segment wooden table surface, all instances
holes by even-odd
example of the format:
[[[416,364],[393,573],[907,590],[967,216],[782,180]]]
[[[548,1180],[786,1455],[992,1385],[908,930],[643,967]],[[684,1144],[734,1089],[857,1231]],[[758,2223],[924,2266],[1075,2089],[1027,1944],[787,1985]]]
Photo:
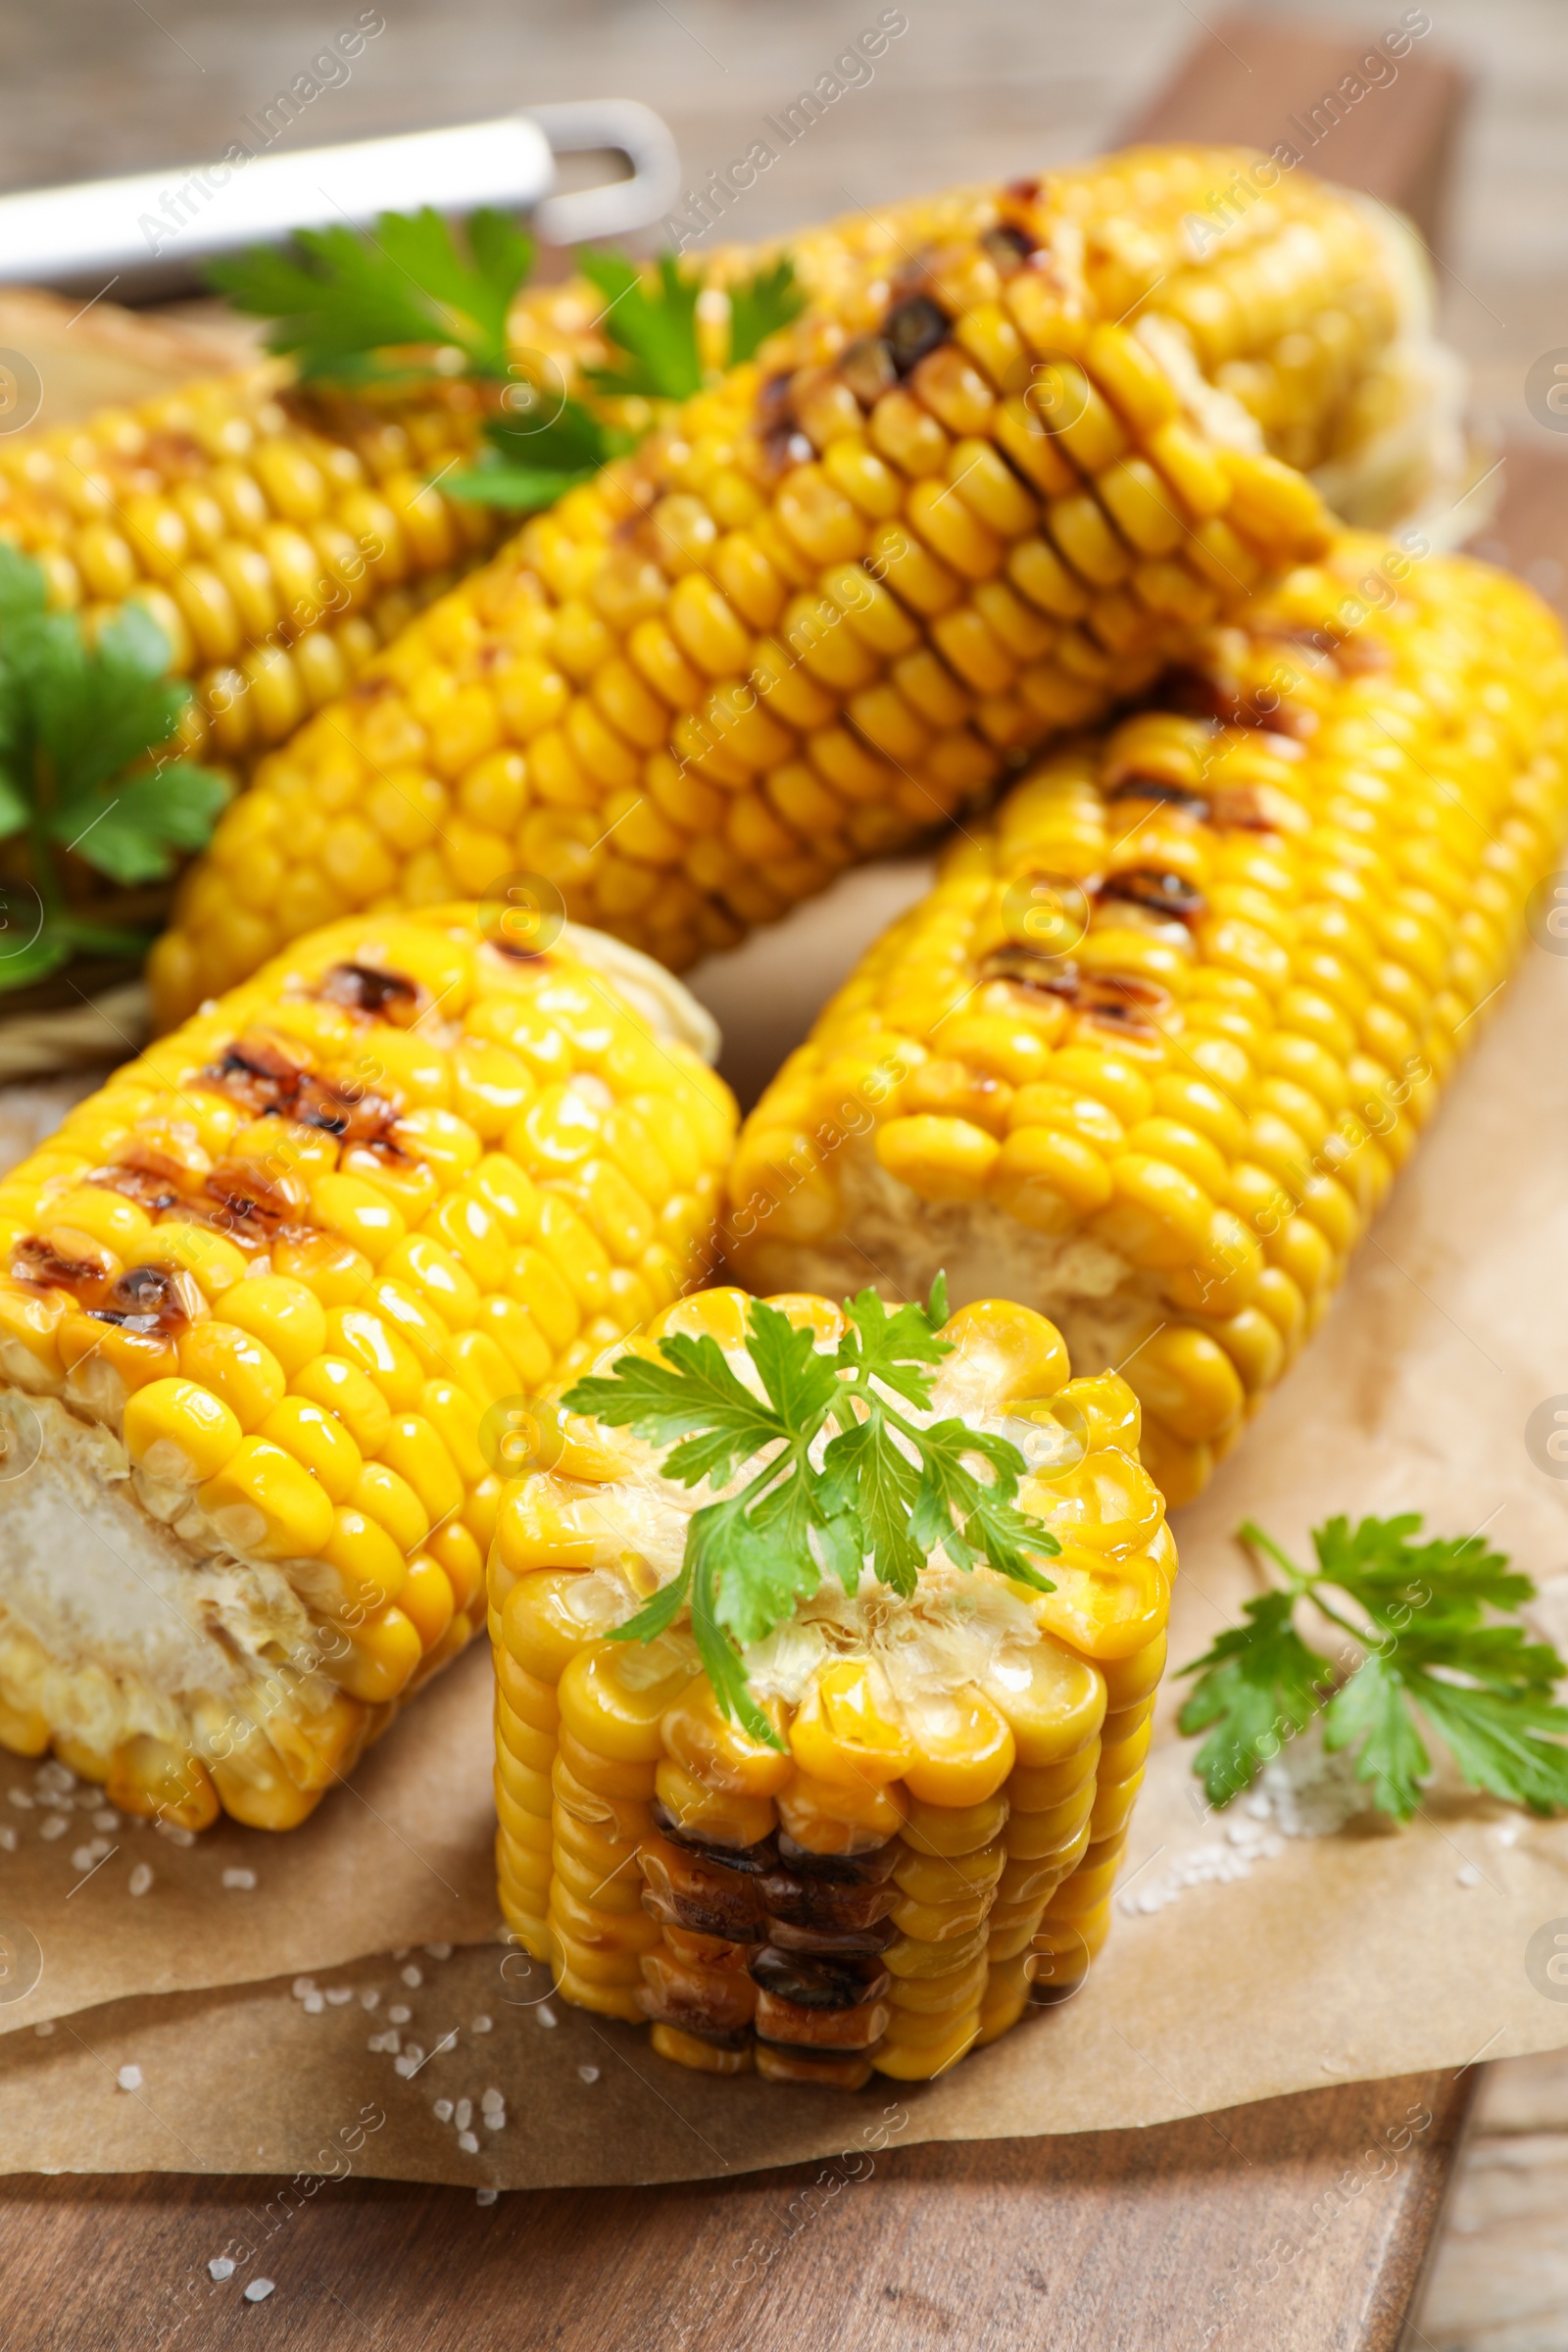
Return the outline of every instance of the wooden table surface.
[[[731,2352],[812,2338],[836,2352],[941,2346],[1100,2352],[1361,2352],[1473,2339],[1429,2317],[1407,2334],[1478,2073],[1327,2088],[1141,2132],[914,2148],[829,2165],[655,2189],[532,2192],[477,2208],[470,2192],[348,2179],[288,2211],[268,2179],[12,2180],[0,2194],[0,2352],[92,2352],[114,2346],[224,2345],[256,2328],[276,2347],[416,2345],[438,2352],[489,2352],[498,2345]],[[1140,110],[1139,134],[1272,138],[1275,120],[1316,99],[1344,69],[1344,40],[1210,15],[1191,61]],[[1422,52],[1335,156],[1337,172],[1438,220],[1463,83],[1435,50]],[[1510,458],[1504,506],[1486,551],[1533,574],[1548,596],[1560,594],[1568,477],[1549,450]],[[49,1090],[7,1105],[12,1131],[52,1115]],[[1547,2338],[1511,2332],[1485,2341],[1519,2352]],[[213,2281],[207,2264],[227,2250],[237,2262],[229,2279]],[[1530,2130],[1528,2090],[1499,2133]],[[265,2277],[275,2283],[260,2306],[243,2301],[243,2286]],[[1568,2073],[1553,2117],[1568,2123]]]

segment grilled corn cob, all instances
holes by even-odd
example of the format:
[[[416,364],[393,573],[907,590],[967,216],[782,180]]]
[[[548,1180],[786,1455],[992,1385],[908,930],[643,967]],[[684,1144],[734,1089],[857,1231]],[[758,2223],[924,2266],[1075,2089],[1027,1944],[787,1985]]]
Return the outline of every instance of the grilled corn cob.
[[[152,612],[172,646],[172,668],[196,684],[190,750],[242,766],[342,691],[416,610],[501,534],[495,517],[431,489],[428,479],[473,445],[476,410],[462,386],[384,417],[337,410],[333,431],[291,405],[286,369],[270,363],[66,427],[15,439],[0,450],[0,532],[45,566],[55,606],[93,617],[134,597]]]
[[[1142,1773],[1176,1555],[1157,1492],[1137,1463],[1138,1400],[1116,1376],[1068,1382],[1065,1348],[1042,1316],[987,1301],[954,1315],[929,1411],[1012,1440],[1029,1465],[1018,1507],[1062,1538],[1049,1592],[1034,1593],[982,1566],[960,1575],[938,1547],[906,1597],[864,1576],[854,1598],[828,1579],[744,1659],[776,1747],[743,1729],[718,1704],[683,1617],[640,1648],[610,1638],[675,1572],[697,1495],[664,1478],[651,1446],[557,1411],[542,1462],[504,1497],[489,1560],[490,1623],[497,1676],[497,1850],[502,1910],[516,1940],[555,1968],[564,1997],[603,2014],[651,2025],[660,2054],[702,2071],[859,2087],[873,2070],[902,2081],[930,2078],[1017,2021],[1037,1982],[1046,1997],[1071,1988],[1104,1936],[1109,1889]],[[720,1289],[669,1307],[634,1346],[645,1354],[663,1334],[709,1335],[738,1367],[750,1301]],[[773,1300],[821,1348],[838,1343],[846,1318],[822,1298]]]
[[[1181,412],[1181,393],[1132,330],[1094,319],[1027,258],[1030,207],[1020,199],[1014,236],[936,252],[917,291],[883,295],[885,332],[854,341],[836,364],[766,380],[750,365],[689,402],[641,448],[527,526],[513,547],[432,609],[354,688],[264,765],[188,885],[151,971],[166,1021],[246,969],[232,915],[270,944],[353,903],[440,899],[529,871],[562,893],[567,907],[679,967],[819,888],[844,864],[942,819],[995,779],[1007,757],[1149,680],[1179,634],[1251,589],[1263,566],[1323,544],[1323,509],[1304,479],[1266,457],[1215,446]],[[1066,340],[1083,358],[1044,358]]]
[[[347,922],[318,935],[115,1076],[0,1186],[0,1422],[6,1537],[0,1547],[0,1743],[31,1755],[50,1746],[124,1810],[202,1828],[222,1808],[257,1827],[293,1827],[420,1681],[457,1652],[474,1626],[506,1459],[486,1432],[522,1393],[566,1374],[678,1295],[708,1231],[734,1106],[697,1049],[713,1045],[704,1017],[663,971],[588,933],[522,959],[482,936],[471,906]]]
[[[1376,541],[1348,541],[1330,564],[1291,574],[1240,629],[1218,631],[1140,714],[1055,754],[948,855],[935,892],[885,935],[750,1116],[733,1163],[730,1260],[754,1287],[881,1285],[902,1296],[943,1265],[958,1298],[1004,1290],[1054,1317],[1081,1375],[1118,1366],[1144,1403],[1143,1457],[1173,1506],[1194,1495],[1325,1308],[1348,1258],[1518,949],[1529,893],[1557,856],[1565,818],[1568,676],[1557,623],[1520,584],[1463,558],[1416,564]]]

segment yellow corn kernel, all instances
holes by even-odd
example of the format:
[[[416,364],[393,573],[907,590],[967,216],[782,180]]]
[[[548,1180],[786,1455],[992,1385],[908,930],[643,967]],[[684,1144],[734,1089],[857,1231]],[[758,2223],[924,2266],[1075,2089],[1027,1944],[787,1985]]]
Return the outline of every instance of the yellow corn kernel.
[[[291,1379],[325,1350],[326,1317],[315,1294],[302,1283],[276,1276],[237,1284],[224,1294],[223,1319],[262,1342]]]
[[[281,1366],[268,1348],[235,1325],[211,1319],[187,1328],[178,1339],[179,1365],[184,1379],[208,1390],[231,1411],[243,1431],[254,1431],[281,1399],[288,1385]]]
[[[326,1669],[344,1691],[372,1705],[397,1697],[419,1663],[423,1653],[419,1633],[412,1619],[395,1603],[387,1603],[360,1626],[342,1635],[343,1650],[325,1658]]]
[[[285,1396],[261,1425],[258,1435],[295,1458],[315,1478],[334,1504],[346,1503],[354,1492],[363,1466],[363,1455],[341,1421],[330,1411],[298,1396]]]
[[[245,1438],[222,1469],[198,1489],[197,1501],[224,1542],[239,1551],[272,1559],[320,1553],[334,1529],[331,1498],[299,1460],[276,1444],[260,1437]]]
[[[238,1450],[244,1434],[240,1421],[228,1404],[207,1387],[189,1379],[163,1379],[139,1389],[126,1400],[122,1439],[131,1461],[152,1479],[195,1485],[220,1471]]]

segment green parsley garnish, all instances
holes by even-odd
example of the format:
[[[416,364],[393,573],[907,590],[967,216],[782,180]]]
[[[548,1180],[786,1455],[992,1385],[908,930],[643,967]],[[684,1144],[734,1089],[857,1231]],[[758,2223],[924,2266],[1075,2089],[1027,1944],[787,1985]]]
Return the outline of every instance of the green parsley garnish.
[[[1417,1810],[1432,1765],[1422,1729],[1444,1740],[1466,1784],[1543,1815],[1568,1806],[1568,1711],[1553,1695],[1568,1667],[1549,1644],[1533,1641],[1513,1618],[1536,1588],[1479,1536],[1413,1542],[1423,1524],[1419,1514],[1384,1520],[1335,1518],[1312,1533],[1317,1568],[1300,1569],[1253,1523],[1243,1525],[1238,1538],[1283,1572],[1288,1584],[1245,1604],[1246,1624],[1223,1633],[1206,1653],[1180,1671],[1200,1678],[1178,1720],[1183,1734],[1210,1733],[1194,1763],[1213,1803],[1224,1804],[1250,1785],[1266,1758],[1320,1714],[1329,1750],[1354,1749],[1356,1777],[1370,1786],[1376,1807],[1403,1822]],[[1296,1606],[1304,1598],[1348,1639],[1338,1661],[1310,1648],[1295,1629]],[[1354,1619],[1328,1597],[1331,1590],[1355,1606]]]
[[[997,1572],[1040,1592],[1055,1589],[1032,1562],[1060,1550],[1050,1531],[1013,1507],[1026,1460],[1009,1442],[951,1418],[923,1426],[900,1411],[897,1399],[921,1411],[929,1407],[934,1369],[953,1349],[938,1334],[947,1314],[945,1283],[939,1276],[928,1305],[888,1308],[870,1289],[844,1303],[850,1326],[834,1351],[818,1350],[812,1334],[760,1301],[750,1306],[747,1349],[765,1395],[760,1397],[736,1377],[714,1338],[668,1335],[659,1343],[662,1362],[626,1353],[607,1375],[582,1379],[563,1399],[567,1408],[671,1447],[662,1463],[662,1477],[686,1487],[727,1484],[760,1451],[764,1462],[735,1493],[701,1506],[690,1520],[682,1570],[620,1629],[616,1638],[652,1641],[689,1604],[692,1631],[720,1708],[760,1740],[779,1743],[748,1687],[741,1650],[761,1640],[816,1591],[826,1569],[853,1594],[868,1560],[878,1580],[908,1597],[935,1547],[965,1571],[985,1560]],[[828,1430],[833,1432],[814,1467],[810,1450]],[[968,1464],[977,1455],[991,1473],[982,1480]]]
[[[131,602],[88,643],[75,616],[46,611],[46,578],[36,563],[0,542],[0,842],[24,838],[29,883],[0,882],[0,992],[22,988],[45,977],[81,953],[140,958],[151,935],[91,920],[72,910],[61,879],[58,858],[67,851],[115,882],[127,887],[162,881],[172,874],[180,854],[204,848],[229,792],[222,778],[180,758],[139,764],[170,745],[191,690],[167,674],[171,647],[145,609]]]
[[[506,337],[510,309],[535,266],[534,242],[502,214],[486,208],[470,217],[461,245],[442,217],[427,208],[414,215],[383,214],[371,233],[337,226],[297,232],[292,253],[260,247],[213,266],[209,280],[236,309],[271,319],[267,348],[295,359],[302,381],[348,390],[403,389],[464,377],[490,394],[483,454],[473,467],[442,478],[448,493],[524,512],[542,509],[635,445],[636,434],[590,403],[568,395],[552,368],[536,382]],[[706,381],[696,319],[701,280],[662,255],[654,286],[627,258],[608,249],[581,252],[579,266],[605,301],[599,327],[619,358],[586,374],[597,402],[684,400]],[[805,306],[788,258],[731,287],[730,365],[746,360]]]

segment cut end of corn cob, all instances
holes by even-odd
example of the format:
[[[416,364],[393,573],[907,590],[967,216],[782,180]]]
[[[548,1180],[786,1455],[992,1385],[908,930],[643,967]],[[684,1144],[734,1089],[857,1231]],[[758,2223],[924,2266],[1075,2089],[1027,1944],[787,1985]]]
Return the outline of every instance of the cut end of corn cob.
[[[981,1566],[962,1574],[935,1550],[906,1598],[865,1574],[853,1596],[832,1578],[744,1656],[748,1679],[780,1745],[751,1737],[719,1708],[683,1617],[645,1644],[611,1638],[679,1567],[698,1492],[661,1478],[657,1449],[591,1422],[561,1419],[542,1467],[507,1492],[489,1560],[490,1621],[497,1676],[498,1862],[502,1910],[516,1941],[553,1967],[567,2000],[651,2029],[658,2053],[698,2070],[858,2088],[872,2075],[924,2081],[1013,2026],[1032,1997],[1057,1998],[1079,1984],[1108,1925],[1108,1898],[1143,1772],[1176,1558],[1158,1493],[1137,1462],[1138,1401],[1115,1376],[1069,1382],[1060,1338],[1041,1316],[999,1301],[971,1305],[951,1318],[930,1409],[1014,1443],[1028,1464],[1017,1506],[1061,1540],[1045,1565],[1055,1590],[1039,1594]],[[648,1332],[710,1336],[742,1378],[748,1299],[718,1289],[674,1305]],[[792,1296],[771,1302],[832,1349],[847,1324],[826,1298]]]
[[[547,951],[514,954],[467,906],[346,922],[314,937],[116,1075],[0,1186],[0,1743],[28,1754],[54,1748],[125,1810],[200,1829],[220,1810],[269,1829],[296,1825],[414,1689],[463,1647],[483,1612],[483,1568],[507,1471],[504,1435],[523,1396],[574,1374],[623,1333],[646,1324],[697,1275],[735,1121],[732,1100],[707,1064],[711,1025],[668,974],[615,943],[569,930]]]
[[[929,829],[988,788],[1024,753],[1146,686],[1191,631],[1237,608],[1267,569],[1321,552],[1328,533],[1323,502],[1214,377],[1233,359],[1264,360],[1294,322],[1368,287],[1367,335],[1387,335],[1368,232],[1355,211],[1301,183],[1255,220],[1235,265],[1200,256],[1165,289],[1160,269],[1201,158],[1183,169],[1167,238],[1139,236],[1150,160],[899,215],[910,263],[894,272],[880,249],[846,259],[830,304],[780,339],[775,372],[748,364],[670,413],[640,450],[573,492],[419,620],[357,684],[263,764],[186,887],[154,982],[164,1021],[243,974],[289,936],[358,906],[437,902],[526,870],[561,892],[570,912],[680,968],[818,890],[844,865]],[[1340,379],[1330,368],[1300,398],[1311,415]]]
[[[1329,564],[1293,572],[1237,629],[1216,630],[1134,717],[1047,760],[948,856],[935,892],[885,935],[750,1116],[733,1164],[728,1254],[753,1287],[878,1288],[918,1297],[940,1266],[957,1298],[1006,1294],[1053,1315],[1080,1375],[1117,1367],[1144,1405],[1143,1456],[1172,1505],[1193,1497],[1323,1312],[1348,1257],[1520,946],[1528,896],[1558,856],[1568,803],[1568,673],[1556,621],[1518,582],[1465,559],[1415,560],[1381,542],[1348,539]]]

